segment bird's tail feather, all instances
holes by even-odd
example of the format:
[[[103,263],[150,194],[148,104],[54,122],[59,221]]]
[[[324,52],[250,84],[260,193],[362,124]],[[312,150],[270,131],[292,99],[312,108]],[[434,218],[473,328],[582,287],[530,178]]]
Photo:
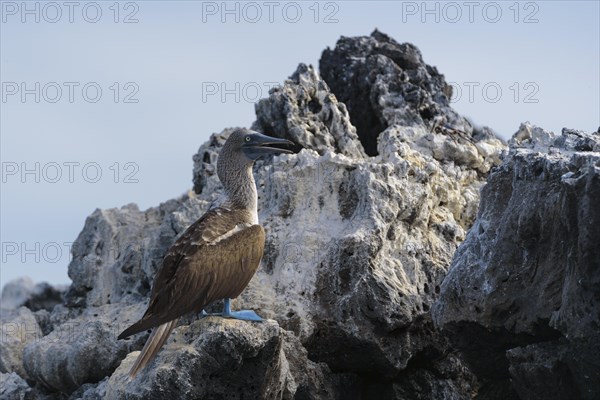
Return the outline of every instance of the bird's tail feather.
[[[139,371],[145,367],[155,356],[164,344],[177,323],[178,319],[173,320],[165,323],[154,328],[150,336],[146,342],[142,350],[131,369],[129,373],[129,378],[133,379]]]

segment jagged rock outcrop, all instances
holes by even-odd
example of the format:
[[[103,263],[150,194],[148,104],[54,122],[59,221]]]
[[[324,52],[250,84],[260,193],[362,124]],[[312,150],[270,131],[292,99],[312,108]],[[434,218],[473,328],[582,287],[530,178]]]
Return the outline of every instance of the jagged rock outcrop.
[[[156,359],[130,383],[123,378],[148,334],[118,342],[116,335],[143,312],[152,280],[169,245],[223,192],[215,170],[217,155],[232,129],[213,134],[194,156],[194,191],[142,212],[135,205],[96,211],[89,217],[74,247],[69,273],[73,281],[61,304],[31,311],[28,291],[14,304],[27,306],[2,314],[3,322],[27,321],[37,324],[42,337],[9,345],[9,353],[0,352],[3,379],[11,395],[83,398],[179,398],[370,399],[470,399],[599,398],[599,326],[600,134],[565,130],[558,136],[525,123],[510,142],[510,150],[486,128],[475,128],[449,106],[450,90],[442,75],[424,62],[416,46],[398,43],[376,30],[370,37],[342,38],[334,49],[325,51],[320,63],[323,79],[312,68],[301,64],[288,80],[257,105],[254,128],[296,142],[298,154],[275,156],[254,165],[259,197],[259,217],[267,233],[266,251],[259,271],[233,306],[254,309],[268,320],[261,324],[191,316],[182,320]],[[84,327],[84,332],[69,341],[55,340],[68,326]]]
[[[370,159],[350,158],[327,149],[321,156],[312,142],[302,144],[306,149],[294,156],[276,157],[266,165],[258,164],[255,173],[261,204],[261,220],[267,231],[267,248],[263,266],[240,299],[242,306],[258,308],[266,316],[277,319],[281,326],[296,333],[307,349],[311,359],[327,363],[334,372],[355,374],[366,382],[358,390],[380,385],[391,392],[394,382],[416,355],[426,351],[444,353],[444,339],[436,336],[429,319],[429,310],[454,251],[475,216],[482,171],[499,162],[499,153],[505,147],[495,137],[486,136],[478,141],[489,149],[487,153],[478,151],[475,140],[448,139],[457,151],[444,153],[439,134],[423,126],[405,127],[393,125],[380,135],[378,157]],[[201,195],[210,195],[211,191],[220,187],[214,172],[214,156],[230,131],[214,135],[195,157],[195,172],[211,171],[210,175],[196,176],[195,182],[202,181]],[[280,90],[273,92],[271,100],[262,102],[260,110],[268,116],[282,108]],[[299,108],[294,97],[286,97],[284,109],[291,110]],[[295,76],[306,72],[305,66],[300,66]],[[295,88],[296,82],[292,79],[285,84]]]
[[[321,154],[328,150],[343,154],[349,157],[362,158],[365,154],[344,104],[337,101],[325,82],[316,72],[313,67],[300,64],[295,73],[291,75],[282,87],[276,87],[270,90],[268,98],[260,100],[255,106],[257,119],[252,128],[271,135],[291,140],[296,143],[302,148],[310,148]]]
[[[411,43],[399,43],[376,29],[369,37],[342,37],[337,43],[334,49],[327,49],[323,52],[319,65],[321,74],[339,101],[345,104],[367,154],[371,156],[376,155],[379,134],[390,126],[424,126],[433,131],[463,135],[469,138],[473,133],[473,128],[469,122],[450,107],[452,89],[435,67],[426,64],[423,60],[420,50]]]
[[[597,363],[600,339],[600,217],[600,133],[587,134],[580,131],[565,129],[559,136],[524,123],[510,142],[510,151],[501,166],[492,171],[484,188],[477,220],[455,255],[450,271],[441,287],[441,294],[433,312],[436,322],[465,354],[475,372],[482,379],[503,381],[506,386],[511,385],[521,399],[564,399],[568,398],[595,399],[600,397],[600,367]],[[489,357],[480,357],[486,351]]]

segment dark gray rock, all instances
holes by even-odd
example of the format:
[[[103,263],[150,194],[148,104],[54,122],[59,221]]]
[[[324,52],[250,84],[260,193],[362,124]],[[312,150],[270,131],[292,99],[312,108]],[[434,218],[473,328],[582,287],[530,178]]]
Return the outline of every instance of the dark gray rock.
[[[108,376],[101,381],[93,384],[89,383],[84,384],[81,386],[69,396],[69,400],[102,400],[106,399],[106,385],[108,380]]]
[[[51,311],[55,305],[62,303],[62,297],[67,288],[66,286],[53,286],[45,282],[34,284],[30,278],[26,277],[22,277],[9,282],[3,287],[0,304],[2,309],[15,309],[19,307],[24,306],[28,308],[32,311],[44,310]]]
[[[478,385],[475,377],[460,358],[452,354],[448,356],[441,354],[439,349],[428,348],[411,360],[410,368],[400,376],[396,383],[388,386],[390,394],[387,398],[404,399],[417,399],[421,400],[436,399],[461,400],[472,397],[472,394],[476,393]],[[378,393],[374,392],[372,398],[376,398]]]
[[[282,329],[280,334],[282,335],[282,365],[286,373],[285,384],[281,396],[284,399],[306,399],[333,398],[340,388],[335,387],[337,381],[331,374],[329,367],[323,363],[316,363],[308,358],[308,353],[299,340],[293,333]]]
[[[121,330],[138,319],[143,305],[127,306],[119,304],[96,307],[89,307],[81,315],[55,327],[51,333],[28,344],[23,351],[23,364],[29,378],[49,390],[70,393],[85,383],[94,383],[111,374],[130,350],[131,342],[115,340]],[[140,342],[133,344],[139,346]]]
[[[196,194],[213,195],[212,200],[215,200],[218,194],[222,189],[222,185],[218,179],[216,167],[219,151],[229,136],[236,128],[224,129],[221,133],[216,133],[212,134],[208,141],[201,145],[198,151],[193,156],[193,189]]]
[[[14,372],[8,373],[0,372],[0,398],[4,400],[32,400],[37,399],[33,390],[32,390],[24,379]]]
[[[538,343],[509,350],[507,354],[512,385],[522,399],[544,399],[551,400],[574,399],[591,400],[600,398],[600,366],[598,362],[600,358],[600,343],[598,336],[581,339],[574,339],[570,340],[562,339],[555,341]]]
[[[377,154],[377,142],[380,133],[392,125],[409,126],[423,126],[432,130],[470,138],[473,132],[471,124],[450,107],[452,89],[435,67],[426,64],[418,48],[410,43],[401,44],[376,29],[369,37],[340,37],[334,49],[324,49],[319,65],[320,73],[339,101],[345,104],[367,154],[372,156]]]
[[[211,317],[177,328],[154,362],[156,366],[145,369],[132,381],[127,380],[127,374],[138,353],[131,353],[105,384],[106,396],[112,399],[217,398],[240,399],[248,398],[255,399],[292,399],[299,388],[310,393],[323,394],[324,398],[328,398],[325,377],[314,363],[307,360],[306,354],[296,352],[300,345],[292,338],[283,348],[286,334],[274,321],[254,323]],[[291,355],[296,368],[292,371],[285,353]],[[164,368],[165,364],[178,368]]]
[[[563,379],[570,382],[564,389],[570,393],[599,393],[600,380],[594,380],[594,388],[584,387],[581,380],[568,378],[570,368],[543,371],[550,366],[544,364],[549,348],[563,352],[554,364],[566,363],[566,359],[587,359],[580,351],[585,347],[573,344],[579,339],[600,341],[600,223],[600,135],[565,129],[559,136],[524,123],[511,141],[511,148],[502,165],[492,171],[483,190],[479,214],[467,237],[455,254],[451,268],[441,287],[441,295],[433,310],[435,322],[446,331],[480,377],[508,381],[509,363],[505,355],[506,350],[525,345],[524,350],[512,351],[510,369],[515,388],[522,398],[554,398],[534,395],[536,385],[526,386],[539,374],[547,379]],[[597,365],[581,363],[578,374],[593,376],[597,373]],[[570,356],[563,355],[565,346],[575,352]],[[533,344],[547,341],[552,344],[541,346]],[[532,365],[519,365],[521,361]]]
[[[62,303],[62,297],[67,288],[66,287],[55,287],[45,282],[41,282],[36,285],[32,294],[24,304],[28,308],[33,311],[37,311],[41,310],[50,311],[57,305]]]

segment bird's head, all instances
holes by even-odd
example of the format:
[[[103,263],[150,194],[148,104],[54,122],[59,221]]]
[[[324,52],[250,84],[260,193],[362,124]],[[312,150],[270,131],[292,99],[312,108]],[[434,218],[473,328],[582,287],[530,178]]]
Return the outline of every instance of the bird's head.
[[[230,200],[239,207],[244,207],[256,211],[256,189],[252,173],[252,164],[260,157],[264,155],[282,153],[291,153],[293,152],[274,146],[294,144],[288,140],[270,137],[248,129],[236,129],[231,134],[221,149],[217,162],[217,174]]]
[[[260,157],[264,155],[283,153],[293,153],[289,149],[275,147],[279,145],[293,145],[294,143],[289,140],[271,137],[248,129],[236,129],[228,138],[221,152],[221,156],[226,152],[235,159],[245,159],[246,163],[252,163]]]

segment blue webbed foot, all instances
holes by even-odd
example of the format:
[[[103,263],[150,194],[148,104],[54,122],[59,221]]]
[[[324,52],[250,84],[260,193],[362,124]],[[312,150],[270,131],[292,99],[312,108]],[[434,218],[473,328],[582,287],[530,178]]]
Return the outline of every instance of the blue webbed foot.
[[[207,313],[203,310],[199,315],[200,319],[208,316],[220,316],[224,318],[229,318],[249,321],[253,321],[260,322],[264,320],[252,310],[231,311],[231,299],[226,298],[224,301],[224,307],[222,313]]]
[[[228,318],[232,318],[242,320],[253,321],[257,321],[259,322],[264,320],[253,311],[251,310],[241,310],[239,311],[230,312],[229,315],[223,315],[223,317]]]

